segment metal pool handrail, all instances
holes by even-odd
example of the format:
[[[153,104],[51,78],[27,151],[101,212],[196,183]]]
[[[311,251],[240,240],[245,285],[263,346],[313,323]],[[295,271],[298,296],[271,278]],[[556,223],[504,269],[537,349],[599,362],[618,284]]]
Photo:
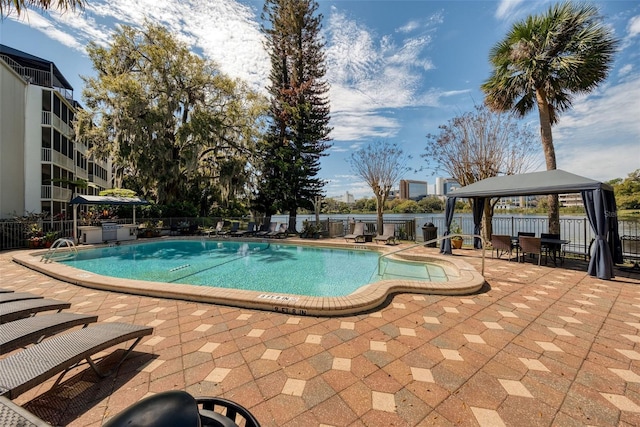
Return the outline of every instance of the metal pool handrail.
[[[485,257],[486,247],[485,240],[482,236],[473,234],[470,235],[466,234],[460,234],[456,233],[438,237],[434,239],[429,240],[425,242],[415,244],[411,246],[403,248],[390,252],[380,255],[378,259],[378,272],[380,275],[381,267],[381,263],[382,259],[395,254],[420,246],[425,246],[431,243],[436,243],[453,237],[472,238],[479,237],[482,243],[482,256],[481,271],[481,275],[484,276],[485,262]]]
[[[77,257],[78,252],[77,248],[73,241],[73,240],[65,238],[59,238],[55,240],[49,249],[46,253],[42,255],[42,257],[40,261],[49,262],[51,261],[51,257],[55,256],[56,251],[64,246],[67,250],[75,252],[69,255],[73,256],[76,255]]]

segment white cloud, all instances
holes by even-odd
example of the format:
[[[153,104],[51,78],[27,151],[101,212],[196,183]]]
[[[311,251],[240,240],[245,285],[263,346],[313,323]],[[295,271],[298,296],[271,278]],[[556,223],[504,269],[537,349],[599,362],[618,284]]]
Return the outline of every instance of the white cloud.
[[[635,16],[633,17],[629,20],[628,29],[628,37],[632,37],[637,36],[640,32],[640,14],[639,16]]]
[[[332,138],[345,141],[391,137],[397,133],[401,126],[397,118],[387,112],[391,109],[430,105],[437,105],[438,91],[421,92],[425,72],[435,67],[425,53],[432,41],[430,33],[442,20],[442,15],[436,14],[423,23],[413,20],[395,31],[407,37],[398,41],[390,34],[378,36],[369,29],[346,16],[334,6],[326,24],[328,79],[331,85],[330,95],[333,127]]]
[[[559,168],[592,178],[605,181],[618,177],[623,177],[640,166],[640,120],[640,105],[637,101],[640,97],[640,75],[634,75],[621,84],[601,87],[596,92],[576,100],[572,109],[562,115],[558,124],[554,130],[554,140]]]
[[[631,73],[633,70],[633,64],[627,64],[620,68],[619,72],[618,70],[618,75],[622,77],[627,75]]]
[[[206,57],[215,61],[226,74],[245,80],[255,89],[263,91],[268,74],[269,60],[263,46],[263,40],[253,10],[234,0],[219,0],[207,2],[192,0],[177,2],[170,0],[94,0],[88,3],[84,12],[73,12],[59,13],[53,10],[47,13],[48,19],[37,13],[32,11],[23,23],[41,31],[50,37],[73,49],[83,52],[87,43],[91,41],[104,45],[108,43],[117,23],[140,28],[147,21],[162,25],[170,32],[193,48],[200,49]]]
[[[525,1],[523,0],[501,0],[498,4],[498,6],[495,13],[495,17],[500,20],[507,20],[517,11],[519,6]]]

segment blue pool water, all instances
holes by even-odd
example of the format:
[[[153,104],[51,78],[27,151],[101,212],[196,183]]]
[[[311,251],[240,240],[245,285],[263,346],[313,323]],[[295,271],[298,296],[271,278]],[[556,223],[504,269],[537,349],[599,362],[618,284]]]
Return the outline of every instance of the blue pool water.
[[[203,240],[171,240],[158,242],[117,246],[80,251],[75,258],[59,261],[73,267],[102,275],[130,279],[251,290],[263,292],[277,292],[313,296],[340,296],[352,293],[361,286],[382,279],[378,274],[378,262],[379,254],[375,252],[276,244],[264,242],[251,242]],[[421,274],[440,278],[444,275],[432,266],[427,269],[423,266]]]

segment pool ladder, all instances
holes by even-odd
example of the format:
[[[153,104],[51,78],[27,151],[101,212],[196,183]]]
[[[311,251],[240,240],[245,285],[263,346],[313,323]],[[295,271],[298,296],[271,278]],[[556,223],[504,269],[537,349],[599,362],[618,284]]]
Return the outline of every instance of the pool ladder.
[[[40,261],[46,263],[51,261],[51,259],[55,254],[57,250],[63,247],[70,251],[65,258],[69,258],[74,257],[78,254],[77,248],[73,240],[65,238],[56,239],[48,250],[42,257]],[[63,259],[62,257],[58,259]]]

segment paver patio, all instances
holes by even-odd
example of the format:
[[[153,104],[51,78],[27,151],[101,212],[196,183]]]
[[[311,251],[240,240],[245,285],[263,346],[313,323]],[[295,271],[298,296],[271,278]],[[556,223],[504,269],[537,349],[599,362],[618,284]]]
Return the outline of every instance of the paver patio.
[[[408,294],[396,294],[383,306],[369,313],[335,318],[300,317],[277,313],[93,290],[58,281],[11,262],[11,251],[0,253],[0,286],[71,302],[73,312],[99,314],[99,322],[120,321],[155,327],[152,337],[142,341],[117,374],[100,381],[86,365],[73,369],[58,387],[51,389],[54,379],[18,397],[15,402],[54,425],[97,426],[144,396],[171,389],[183,389],[195,395],[221,396],[238,402],[251,410],[263,426],[409,426],[436,425],[501,426],[640,425],[640,274],[616,270],[616,279],[607,282],[586,275],[586,262],[572,259],[558,268],[487,259],[485,274],[488,284],[482,293],[460,297]],[[481,261],[476,250],[454,251],[479,270]]]

